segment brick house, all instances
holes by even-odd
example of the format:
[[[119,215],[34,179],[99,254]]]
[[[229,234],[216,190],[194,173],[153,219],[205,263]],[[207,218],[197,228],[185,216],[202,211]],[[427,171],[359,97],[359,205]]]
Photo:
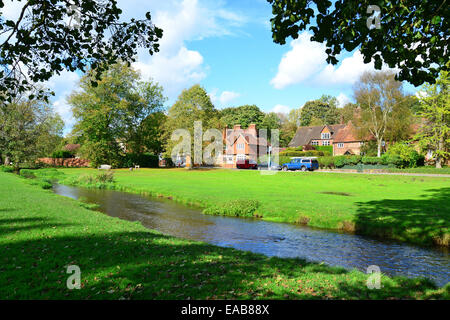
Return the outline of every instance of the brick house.
[[[258,131],[255,124],[250,124],[247,129],[242,129],[240,125],[235,125],[233,129],[224,128],[223,133],[223,139],[225,144],[223,160],[221,166],[227,168],[236,168],[236,161],[249,159],[256,162],[259,155],[263,155],[267,154],[268,148],[268,144],[266,139],[262,137],[259,137]]]
[[[361,147],[364,145],[364,141],[357,136],[355,128],[351,121],[350,121],[335,135],[333,143],[333,156],[344,155],[360,155],[361,151]]]
[[[291,141],[288,145],[290,147],[297,147],[309,145],[316,146],[332,146],[334,141],[335,137],[339,132],[342,129],[347,125],[344,124],[338,124],[334,125],[309,126],[299,127],[296,132],[296,133]]]

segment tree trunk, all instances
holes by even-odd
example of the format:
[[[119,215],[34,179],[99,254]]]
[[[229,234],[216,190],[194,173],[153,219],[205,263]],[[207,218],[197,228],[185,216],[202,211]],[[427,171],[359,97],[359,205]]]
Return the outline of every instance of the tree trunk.
[[[10,164],[10,159],[7,155],[5,158],[4,165],[9,166]]]
[[[381,148],[382,140],[379,140],[377,143],[377,157],[381,157]]]
[[[436,168],[442,168],[442,156],[438,155],[436,155]],[[442,136],[439,141],[438,148],[439,151],[442,151],[444,148],[444,137]]]

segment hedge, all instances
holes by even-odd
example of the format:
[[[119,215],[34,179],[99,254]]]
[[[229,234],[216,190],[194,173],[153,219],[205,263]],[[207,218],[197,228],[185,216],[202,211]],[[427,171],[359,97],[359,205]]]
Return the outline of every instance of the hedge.
[[[320,168],[341,168],[345,166],[355,166],[359,164],[370,165],[385,165],[394,166],[398,168],[402,168],[416,166],[420,165],[423,158],[422,156],[412,157],[409,160],[409,162],[405,162],[399,155],[391,154],[383,154],[380,158],[376,157],[370,157],[366,156],[362,157],[358,155],[346,156],[322,157],[318,158]]]
[[[141,167],[151,168],[155,168],[159,166],[159,156],[148,153],[138,154],[133,153],[129,153],[125,155],[125,156],[122,163],[122,167],[128,168],[131,167],[135,167],[133,166],[138,165]]]
[[[14,171],[13,167],[7,166],[0,166],[2,172],[10,173],[14,172]]]
[[[315,149],[319,151],[321,151],[323,152],[325,156],[332,156],[333,152],[333,146],[329,145],[331,146],[315,146]]]
[[[365,164],[374,164],[372,165],[380,164],[382,163],[381,158],[376,157],[364,156],[362,158],[362,163]]]
[[[314,157],[312,156],[318,157],[326,155],[323,153],[325,152],[315,150],[305,151],[294,151],[286,150],[279,153],[280,156],[300,157]]]

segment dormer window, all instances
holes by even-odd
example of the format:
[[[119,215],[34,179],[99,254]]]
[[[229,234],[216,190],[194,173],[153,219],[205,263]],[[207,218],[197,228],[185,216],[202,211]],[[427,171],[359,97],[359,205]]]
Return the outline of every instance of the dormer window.
[[[321,139],[330,139],[330,133],[321,133]]]

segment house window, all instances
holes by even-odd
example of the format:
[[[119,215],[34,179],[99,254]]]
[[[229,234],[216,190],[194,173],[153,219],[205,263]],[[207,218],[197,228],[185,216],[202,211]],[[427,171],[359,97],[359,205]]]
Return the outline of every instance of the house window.
[[[321,139],[330,139],[330,133],[322,133],[321,135]]]
[[[324,140],[322,143],[323,146],[329,146],[330,145],[330,141],[328,140]]]
[[[344,148],[344,143],[338,143],[337,146],[339,148]]]
[[[240,150],[244,150],[244,144],[242,143],[238,143],[237,145],[237,149]]]
[[[246,159],[246,158],[245,154],[238,154],[236,158],[237,161],[241,161]]]
[[[311,145],[316,146],[318,145],[318,141],[313,141],[312,140]]]

